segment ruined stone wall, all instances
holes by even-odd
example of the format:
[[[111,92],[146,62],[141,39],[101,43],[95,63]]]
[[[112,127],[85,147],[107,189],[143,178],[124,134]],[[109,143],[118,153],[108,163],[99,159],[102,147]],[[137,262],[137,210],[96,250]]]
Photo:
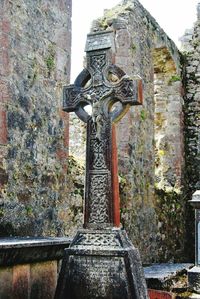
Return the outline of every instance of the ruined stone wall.
[[[183,156],[183,98],[182,93],[180,53],[173,42],[167,36],[152,17],[137,0],[126,1],[111,10],[105,11],[104,17],[94,22],[92,30],[105,30],[114,29],[117,52],[115,63],[123,69],[129,76],[140,75],[143,80],[144,102],[142,106],[130,108],[130,113],[119,122],[117,131],[118,139],[119,168],[120,172],[121,210],[121,220],[133,242],[139,249],[144,262],[160,261],[178,259],[183,250],[184,223],[183,219],[185,202],[181,196],[184,163]],[[180,220],[176,218],[178,213],[180,216]]]
[[[62,92],[63,85],[69,83],[70,69],[71,34],[71,0],[40,1],[24,0],[13,1],[4,0],[0,2],[0,130],[0,237],[12,235],[60,235],[67,234],[74,223],[74,203],[67,199],[70,183],[66,175],[68,148],[68,115],[63,113],[61,108]]]
[[[186,90],[187,92],[185,100],[186,130],[186,165],[188,173],[188,183],[192,193],[200,188],[200,3],[198,6],[198,19],[195,24],[192,39],[190,42],[190,49],[185,52],[186,74]]]
[[[195,24],[193,29],[186,31],[186,35],[182,39],[182,45],[185,61],[185,83],[186,87],[185,102],[185,155],[186,165],[185,170],[186,176],[186,182],[185,187],[188,201],[192,199],[192,194],[200,188],[200,4],[198,4],[197,11],[197,20]],[[187,233],[186,240],[190,240],[191,244],[195,244],[192,238],[194,239],[194,212],[188,203],[187,210]],[[191,33],[188,39],[188,32]]]

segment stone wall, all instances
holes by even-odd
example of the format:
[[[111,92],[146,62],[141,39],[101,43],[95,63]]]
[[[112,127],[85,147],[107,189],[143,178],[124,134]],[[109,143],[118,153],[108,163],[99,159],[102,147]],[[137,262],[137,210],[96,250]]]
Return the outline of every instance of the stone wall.
[[[68,180],[66,173],[68,150],[68,115],[62,112],[62,86],[69,83],[70,69],[71,34],[71,0],[40,1],[24,0],[12,1],[2,0],[0,4],[0,136],[0,237],[12,235],[60,235],[67,234],[74,223],[74,203],[67,199],[72,181]]]
[[[186,87],[185,107],[186,125],[186,131],[185,129],[186,137],[186,165],[189,188],[193,192],[200,188],[200,3],[198,6],[198,19],[195,24],[192,39],[190,43],[191,48],[185,52],[186,74],[185,73]]]
[[[186,162],[185,175],[186,180],[185,189],[188,199],[191,199],[193,192],[200,189],[200,4],[198,4],[197,11],[197,20],[192,29],[186,31],[186,35],[182,39],[182,45],[185,61],[185,84],[186,88],[185,103],[185,158]],[[186,243],[189,239],[193,245],[194,234],[194,212],[188,203],[187,210],[187,230]],[[188,37],[188,31],[191,32],[189,39]]]
[[[118,124],[118,132],[117,130],[120,179],[121,203],[121,220],[133,242],[139,249],[145,263],[178,259],[181,253],[183,258],[184,214],[184,208],[185,202],[182,195],[183,168],[184,164],[183,153],[184,149],[183,138],[183,91],[181,79],[181,55],[175,45],[160,27],[155,20],[143,7],[137,0],[126,1],[111,10],[107,10],[102,18],[94,22],[92,30],[105,30],[114,29],[117,53],[115,63],[123,69],[131,78],[136,74],[141,76],[143,80],[144,98],[143,106],[133,107],[127,115]],[[181,220],[176,219],[178,213]]]

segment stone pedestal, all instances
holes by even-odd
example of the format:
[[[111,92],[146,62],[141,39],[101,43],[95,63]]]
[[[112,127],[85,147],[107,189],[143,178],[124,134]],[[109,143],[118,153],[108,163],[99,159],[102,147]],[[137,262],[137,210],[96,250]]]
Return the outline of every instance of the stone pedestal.
[[[195,267],[194,267],[188,271],[188,277],[189,287],[195,291],[196,292],[200,294],[200,190],[198,190],[193,194],[191,202],[189,201],[191,205],[195,208]]]
[[[108,229],[103,231],[87,230],[78,231],[69,249],[65,249],[65,258],[62,267],[58,283],[57,292],[55,298],[58,299],[92,299],[96,298],[115,299],[147,299],[148,297],[146,289],[146,285],[139,255],[138,250],[130,243],[124,230],[116,229]]]

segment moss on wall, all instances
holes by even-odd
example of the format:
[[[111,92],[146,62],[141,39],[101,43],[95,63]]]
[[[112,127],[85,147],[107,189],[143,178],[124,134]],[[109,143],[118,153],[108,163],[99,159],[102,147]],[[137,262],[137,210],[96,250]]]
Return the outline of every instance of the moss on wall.
[[[158,232],[159,241],[160,247],[159,245],[158,253],[161,261],[182,262],[188,260],[184,254],[184,250],[185,226],[185,209],[186,201],[182,194],[177,190],[164,190],[156,188],[155,193],[155,206],[158,222],[159,234]]]

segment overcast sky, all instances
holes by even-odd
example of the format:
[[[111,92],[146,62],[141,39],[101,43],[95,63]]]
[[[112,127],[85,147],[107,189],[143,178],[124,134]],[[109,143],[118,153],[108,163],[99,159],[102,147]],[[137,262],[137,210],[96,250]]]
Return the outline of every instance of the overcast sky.
[[[197,18],[196,7],[200,0],[139,0],[142,4],[152,15],[156,19],[159,24],[174,42],[179,46],[179,39],[184,33],[186,29],[190,29],[193,25]],[[76,77],[82,69],[83,61],[84,49],[86,40],[86,36],[90,29],[91,22],[98,17],[102,16],[104,9],[108,9],[113,7],[122,1],[119,0],[72,0],[73,5],[72,10],[72,59],[71,80],[72,83]]]

